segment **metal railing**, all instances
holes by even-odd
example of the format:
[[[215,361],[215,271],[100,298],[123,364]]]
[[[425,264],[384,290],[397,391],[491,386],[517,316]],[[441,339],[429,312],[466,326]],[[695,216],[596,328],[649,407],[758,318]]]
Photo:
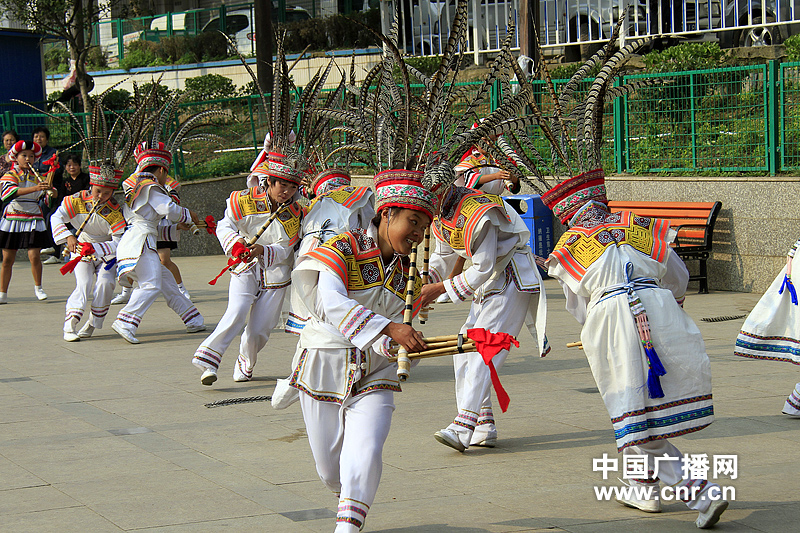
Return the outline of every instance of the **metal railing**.
[[[797,172],[800,168],[800,62],[782,63],[771,61],[762,65],[654,74],[627,75],[618,81],[624,84],[652,78],[658,82],[607,105],[604,116],[604,143],[601,147],[603,166],[610,173],[707,172],[748,172],[774,175],[779,172]],[[175,121],[203,109],[223,109],[227,115],[214,119],[207,131],[223,135],[224,140],[219,146],[208,143],[187,144],[175,159],[176,175],[190,179],[224,176],[247,171],[262,144],[266,132],[266,122],[258,96],[250,96],[202,102],[188,102],[180,105]],[[41,114],[6,112],[0,115],[4,127],[11,125],[24,138],[30,138],[33,127],[46,124],[51,129],[51,144],[62,149],[78,140],[69,128]],[[536,82],[536,101],[544,116],[552,115],[552,99],[542,82]],[[528,137],[547,162],[551,156],[549,146],[538,129],[531,127]],[[477,113],[483,117],[497,107],[502,92],[497,85]],[[464,104],[470,100],[482,84],[462,83]],[[588,91],[590,80],[576,91],[575,100],[580,101],[582,91]],[[556,94],[567,80],[554,80]],[[413,92],[422,91],[422,86],[413,86]]]
[[[627,40],[642,37],[673,37],[685,40],[717,40],[724,47],[776,44],[800,32],[800,0],[540,0],[540,26],[538,31],[543,48],[556,48],[570,60],[579,60],[598,48],[600,43],[609,38],[622,9],[628,13],[620,38],[622,45]],[[399,40],[404,48],[415,55],[438,55],[447,42],[455,12],[456,0],[420,0],[414,2],[391,0],[381,3],[383,32],[388,35],[396,9],[400,9],[400,25]],[[467,51],[473,55],[476,64],[480,64],[482,54],[497,50],[507,32],[510,19],[518,29],[525,21],[520,20],[519,0],[468,0],[468,36]],[[517,36],[513,48],[520,47]]]

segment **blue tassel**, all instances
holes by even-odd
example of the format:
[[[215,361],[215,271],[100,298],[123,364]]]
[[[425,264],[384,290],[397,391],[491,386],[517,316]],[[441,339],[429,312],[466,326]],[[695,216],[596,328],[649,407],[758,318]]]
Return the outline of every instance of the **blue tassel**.
[[[648,373],[648,381],[647,381],[649,397],[652,399],[664,397],[664,393],[660,383],[660,379],[651,368]]]
[[[116,263],[116,258],[114,258],[105,265],[104,270],[108,271],[112,269]]]
[[[798,300],[796,290],[789,276],[785,275],[782,286],[779,290],[779,294],[783,293],[784,289],[788,289],[791,299],[791,300],[794,305],[798,305]]]
[[[661,386],[659,376],[665,375],[666,371],[650,341],[643,344],[648,363],[649,370],[648,373],[648,392],[650,398],[661,398],[665,396]]]

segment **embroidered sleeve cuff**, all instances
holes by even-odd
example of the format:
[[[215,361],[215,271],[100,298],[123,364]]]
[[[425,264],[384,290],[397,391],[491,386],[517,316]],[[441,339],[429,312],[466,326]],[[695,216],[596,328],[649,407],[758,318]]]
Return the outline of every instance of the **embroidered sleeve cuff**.
[[[53,226],[52,230],[54,242],[59,245],[65,243],[68,237],[73,234],[71,232],[64,223],[60,223]]]
[[[380,315],[361,305],[354,306],[340,324],[339,328],[345,338],[350,342],[361,350],[365,350],[372,345],[379,336],[390,320]]]
[[[452,278],[444,281],[444,286],[450,298],[453,302],[464,301],[472,298],[475,291],[466,281],[465,277],[462,273]]]
[[[220,242],[225,253],[229,255],[232,248],[236,241],[243,237],[236,232],[231,232],[226,235],[220,237]]]
[[[13,199],[17,194],[19,187],[15,185],[11,186],[4,186],[2,193],[2,197],[1,197],[3,201],[7,201]]]

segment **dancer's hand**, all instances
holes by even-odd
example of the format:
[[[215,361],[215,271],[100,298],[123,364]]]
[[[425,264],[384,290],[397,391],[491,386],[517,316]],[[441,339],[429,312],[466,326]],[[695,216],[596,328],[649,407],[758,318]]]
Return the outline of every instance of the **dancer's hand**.
[[[78,252],[77,247],[78,249],[78,239],[73,235],[71,235],[67,237],[67,247],[70,253],[76,253]]]
[[[427,307],[441,295],[445,292],[444,283],[440,281],[439,283],[427,284],[422,287],[421,296],[421,307],[423,308]]]
[[[381,332],[390,337],[395,341],[402,346],[409,352],[418,352],[426,349],[428,347],[423,340],[423,336],[421,332],[417,331],[411,326],[400,323],[390,322]]]

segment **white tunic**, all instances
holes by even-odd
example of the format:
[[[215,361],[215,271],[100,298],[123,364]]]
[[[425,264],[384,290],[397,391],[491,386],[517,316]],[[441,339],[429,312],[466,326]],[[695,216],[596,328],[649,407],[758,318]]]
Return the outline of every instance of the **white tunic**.
[[[548,260],[548,273],[559,280],[567,296],[567,308],[583,325],[581,341],[600,393],[612,419],[618,449],[697,431],[713,422],[710,365],[702,337],[697,327],[675,300],[683,297],[688,279],[686,267],[668,246],[668,221],[638,217],[629,212],[609,214],[592,210],[588,221],[580,222],[564,234]],[[667,373],[659,378],[665,397],[651,398],[648,393],[648,359],[638,332],[628,297],[628,288],[638,298],[646,311],[653,346]]]
[[[123,184],[126,195],[126,202],[123,209],[124,216],[129,226],[122,237],[117,249],[117,278],[125,286],[131,286],[128,278],[136,280],[134,269],[142,253],[147,250],[156,251],[157,226],[164,217],[175,223],[191,221],[190,210],[181,207],[174,202],[164,187],[160,185],[152,174],[140,172],[127,179]]]
[[[389,264],[384,264],[378,247],[375,227],[371,223],[366,231],[358,230],[340,235],[300,258],[292,277],[300,296],[301,308],[310,318],[302,332],[293,363],[294,370],[290,381],[291,385],[319,401],[341,403],[348,397],[379,390],[400,391],[395,364],[387,360],[388,337],[380,333],[390,321],[401,322],[404,308],[404,294],[408,273],[409,258],[396,256]],[[419,295],[421,285],[418,280],[415,293]]]
[[[126,226],[126,222],[122,213],[122,208],[112,197],[106,205],[90,216],[94,204],[90,191],[81,191],[65,198],[51,217],[51,226],[54,240],[56,244],[64,244],[72,233],[65,224],[69,223],[76,229],[83,225],[83,229],[77,239],[79,243],[94,243],[95,256],[107,263],[115,256],[117,246]],[[87,257],[83,257],[82,261],[92,261]]]
[[[445,200],[441,215],[434,222],[432,229],[437,241],[437,250],[445,257],[454,254],[472,261],[472,266],[450,279],[438,279],[440,274],[435,270],[431,269],[431,283],[443,281],[445,289],[453,302],[473,300],[479,304],[494,295],[501,294],[513,283],[520,292],[541,293],[537,301],[531,300],[530,307],[518,311],[527,314],[526,323],[532,335],[537,341],[538,354],[546,354],[549,349],[545,335],[546,313],[546,300],[541,284],[541,279],[528,244],[530,236],[529,230],[519,215],[498,196],[478,192],[464,188],[455,188]]]

